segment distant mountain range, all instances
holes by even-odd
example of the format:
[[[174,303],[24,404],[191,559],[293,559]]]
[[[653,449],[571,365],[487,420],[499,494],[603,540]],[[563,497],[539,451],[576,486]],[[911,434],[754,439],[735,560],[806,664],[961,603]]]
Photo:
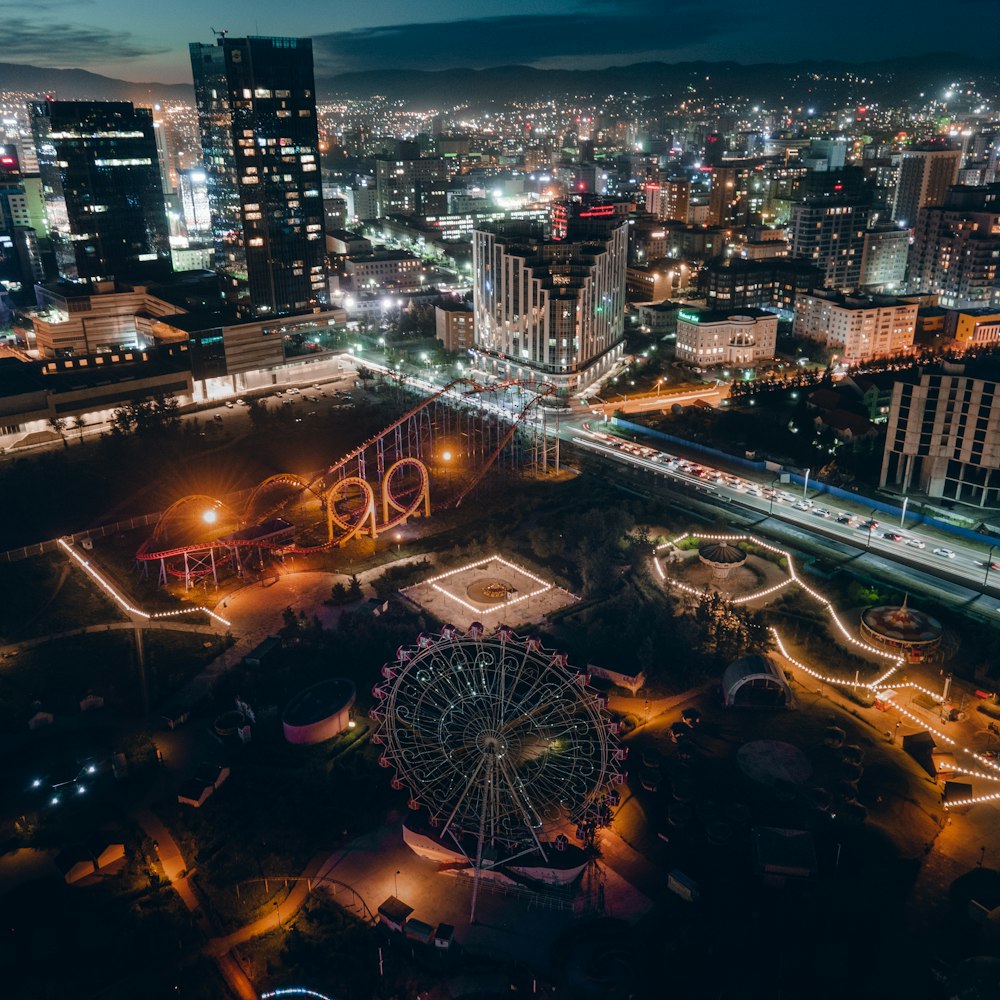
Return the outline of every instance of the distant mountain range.
[[[597,70],[546,70],[523,66],[507,66],[484,69],[447,69],[436,71],[374,71],[354,72],[318,79],[317,92],[357,97],[379,94],[413,103],[422,102],[447,107],[466,101],[474,104],[570,94],[602,96],[630,91],[641,97],[680,95],[694,88],[699,96],[745,96],[769,102],[778,98],[815,101],[842,100],[847,93],[870,100],[905,100],[958,81],[975,80],[983,93],[1000,94],[1000,66],[995,61],[952,54],[938,54],[861,64],[837,61],[745,65],[733,62],[640,63]],[[871,82],[844,84],[846,73]]]
[[[141,105],[166,100],[181,100],[193,103],[193,86],[189,84],[135,83],[112,78],[80,69],[55,69],[31,65],[0,62],[0,91],[18,91],[42,94],[51,92],[58,99],[126,100]]]
[[[810,101],[821,107],[828,101],[841,101],[848,95],[868,100],[895,101],[916,98],[921,91],[931,93],[952,83],[973,80],[988,98],[1000,94],[1000,63],[956,54],[933,54],[862,64],[836,61],[745,65],[733,62],[643,63],[592,70],[558,70],[509,65],[485,69],[447,69],[432,71],[377,70],[347,73],[317,78],[319,99],[343,96],[362,98],[377,94],[409,103],[451,107],[463,102],[478,105],[524,98],[565,95],[598,96],[629,91],[643,97],[681,95],[693,88],[700,97],[749,96],[767,102],[782,98],[787,102]],[[139,104],[172,99],[193,102],[193,87],[187,84],[132,83],[77,69],[56,69],[0,62],[0,90],[51,92],[64,99],[130,100]],[[869,82],[845,82],[847,73]]]

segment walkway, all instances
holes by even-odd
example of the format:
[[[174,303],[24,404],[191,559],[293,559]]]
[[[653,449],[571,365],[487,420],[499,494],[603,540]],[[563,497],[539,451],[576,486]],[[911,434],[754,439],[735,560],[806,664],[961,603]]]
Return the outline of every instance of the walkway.
[[[286,898],[277,903],[271,911],[226,936],[210,938],[203,949],[205,953],[217,958],[240,944],[279,928],[296,914],[306,902],[312,890],[311,880],[325,878],[335,865],[339,852],[329,855],[324,852],[316,855],[312,858]]]
[[[178,846],[169,830],[149,808],[142,808],[134,813],[134,817],[153,841],[164,874],[191,913],[195,915],[195,924],[204,939],[211,941],[214,929],[191,880],[194,871],[189,871]],[[219,967],[233,994],[242,1000],[258,1000],[257,994],[236,960],[228,950],[215,955]]]

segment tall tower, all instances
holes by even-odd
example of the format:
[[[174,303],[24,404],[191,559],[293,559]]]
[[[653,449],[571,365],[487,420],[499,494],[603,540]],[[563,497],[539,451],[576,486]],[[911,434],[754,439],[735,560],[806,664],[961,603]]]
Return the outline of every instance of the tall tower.
[[[171,271],[168,232],[151,110],[127,102],[49,101],[32,103],[32,123],[47,214],[59,274],[64,280],[88,284],[124,277],[157,278]]]
[[[913,147],[902,154],[893,205],[892,220],[903,226],[913,227],[916,223],[918,212],[921,208],[943,204],[951,186],[956,183],[963,153],[944,140],[932,140]]]
[[[810,198],[793,205],[791,222],[792,238],[792,257],[807,260],[822,272],[825,287],[845,291],[854,291],[861,283],[865,238],[870,212],[870,207],[848,199]]]
[[[216,253],[216,265],[222,278],[225,298],[245,318],[257,318],[307,312],[327,302],[324,218],[311,39],[275,37],[228,38],[221,34],[216,45],[191,43],[190,51]]]

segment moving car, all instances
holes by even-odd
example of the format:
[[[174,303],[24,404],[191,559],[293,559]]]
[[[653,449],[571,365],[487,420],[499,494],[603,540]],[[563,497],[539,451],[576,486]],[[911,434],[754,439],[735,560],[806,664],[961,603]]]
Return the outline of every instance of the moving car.
[[[934,548],[933,552],[934,554],[944,558],[948,558],[950,559],[955,558],[956,554],[954,551],[942,546]]]

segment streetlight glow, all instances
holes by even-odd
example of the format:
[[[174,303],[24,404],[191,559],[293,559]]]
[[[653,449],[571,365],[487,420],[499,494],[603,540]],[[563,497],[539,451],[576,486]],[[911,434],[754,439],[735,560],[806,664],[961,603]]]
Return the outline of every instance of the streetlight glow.
[[[213,509],[206,509],[202,514],[202,518],[205,523],[210,525],[215,523],[217,519],[217,512]]]

